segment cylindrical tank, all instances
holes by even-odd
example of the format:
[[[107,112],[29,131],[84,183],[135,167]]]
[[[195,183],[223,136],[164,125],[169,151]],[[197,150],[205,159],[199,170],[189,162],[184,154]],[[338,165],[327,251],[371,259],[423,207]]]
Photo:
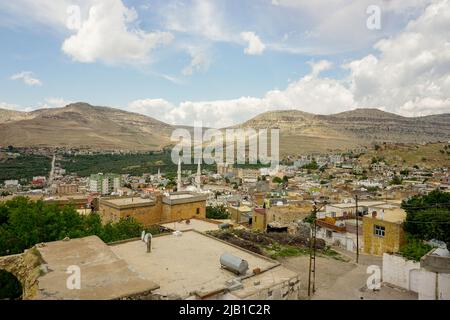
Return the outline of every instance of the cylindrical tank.
[[[238,257],[235,256],[228,253],[223,253],[220,258],[220,262],[222,267],[225,268],[230,271],[239,275],[242,275],[246,273],[249,267],[247,261]]]

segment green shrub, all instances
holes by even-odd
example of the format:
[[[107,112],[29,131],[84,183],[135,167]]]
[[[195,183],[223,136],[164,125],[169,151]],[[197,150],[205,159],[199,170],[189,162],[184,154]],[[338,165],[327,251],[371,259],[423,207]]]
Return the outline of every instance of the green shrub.
[[[207,206],[206,209],[206,218],[211,219],[228,219],[231,217],[230,216],[227,210],[224,205],[221,205],[217,206]]]
[[[421,240],[413,238],[414,237],[409,237],[406,244],[400,248],[399,253],[404,257],[410,260],[419,261],[420,261],[421,257],[428,253],[432,248],[431,246],[425,243]]]

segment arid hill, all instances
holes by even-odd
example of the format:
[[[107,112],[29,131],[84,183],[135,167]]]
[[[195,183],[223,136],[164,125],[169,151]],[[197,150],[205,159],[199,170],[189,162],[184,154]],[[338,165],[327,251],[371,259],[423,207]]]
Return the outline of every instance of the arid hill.
[[[119,149],[126,150],[152,150],[159,149],[170,144],[170,135],[176,127],[146,116],[108,107],[97,107],[84,103],[75,103],[62,108],[42,109],[31,112],[20,112],[0,109],[0,146],[12,145],[20,147],[40,146],[55,147],[76,147],[103,150]],[[399,143],[418,143],[450,140],[450,114],[445,114],[420,117],[405,117],[375,109],[359,109],[331,115],[316,115],[296,110],[266,112],[234,127],[259,129],[268,128],[280,128],[280,146],[282,154],[324,152],[334,150],[345,150],[376,143],[390,142]]]
[[[405,117],[375,109],[359,109],[331,115],[316,115],[295,110],[266,112],[236,127],[260,129],[267,128],[280,128],[280,146],[282,154],[299,153],[323,152],[334,150],[350,149],[375,143],[389,142],[408,143],[417,143],[443,141],[450,141],[450,114],[446,114],[420,117]]]
[[[146,116],[106,107],[96,107],[83,103],[74,103],[63,108],[47,109],[42,109],[28,113],[18,114],[13,113],[7,120],[3,118],[3,109],[0,113],[1,118],[0,125],[0,145],[13,145],[19,147],[39,146],[80,147],[109,150],[115,149],[132,150],[153,150],[158,149],[170,143],[170,137],[173,127],[167,124]]]

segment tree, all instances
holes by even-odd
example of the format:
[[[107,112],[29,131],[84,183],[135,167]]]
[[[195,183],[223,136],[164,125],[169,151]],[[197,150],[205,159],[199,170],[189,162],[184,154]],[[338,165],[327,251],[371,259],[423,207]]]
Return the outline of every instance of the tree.
[[[138,222],[131,218],[123,219],[116,223],[110,223],[103,226],[99,215],[94,213],[89,215],[79,215],[75,209],[70,205],[63,208],[53,205],[48,205],[41,201],[31,201],[27,198],[19,197],[0,204],[0,255],[6,255],[20,253],[38,243],[61,240],[66,237],[75,238],[97,235],[105,242],[111,242],[139,236],[144,227]]]
[[[218,206],[207,206],[206,209],[206,218],[211,219],[229,219],[230,216],[225,206],[224,205],[220,205]]]
[[[404,225],[404,228],[407,233],[418,239],[424,240],[437,239],[446,242],[450,248],[450,194],[437,190],[435,190],[423,196],[415,196],[408,200],[402,202],[402,208],[406,211],[407,215]]]
[[[392,180],[390,182],[391,185],[401,185],[402,183],[402,179],[401,177],[396,175],[397,176],[394,176]]]
[[[316,161],[314,160],[308,164],[306,164],[301,168],[312,170],[317,170],[319,166],[318,165]]]
[[[283,182],[283,181],[279,176],[278,178],[277,176],[273,178],[272,181],[274,183],[278,183],[279,184]]]

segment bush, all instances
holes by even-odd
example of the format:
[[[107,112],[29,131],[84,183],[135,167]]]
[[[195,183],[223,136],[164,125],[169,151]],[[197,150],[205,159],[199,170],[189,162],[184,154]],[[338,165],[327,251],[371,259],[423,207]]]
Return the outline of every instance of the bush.
[[[420,261],[421,257],[422,257],[429,252],[432,248],[431,246],[418,239],[412,238],[414,237],[409,237],[407,243],[408,244],[406,244],[400,248],[399,253],[404,257],[410,260],[419,261]]]
[[[274,177],[272,180],[273,183],[278,183],[279,184],[283,182],[283,180],[279,177]]]
[[[219,205],[221,206],[207,206],[206,209],[206,218],[211,219],[228,219],[231,217],[230,216],[227,210],[224,205]]]
[[[317,170],[319,167],[316,161],[314,160],[308,164],[305,165],[301,168],[306,169],[313,170]]]

